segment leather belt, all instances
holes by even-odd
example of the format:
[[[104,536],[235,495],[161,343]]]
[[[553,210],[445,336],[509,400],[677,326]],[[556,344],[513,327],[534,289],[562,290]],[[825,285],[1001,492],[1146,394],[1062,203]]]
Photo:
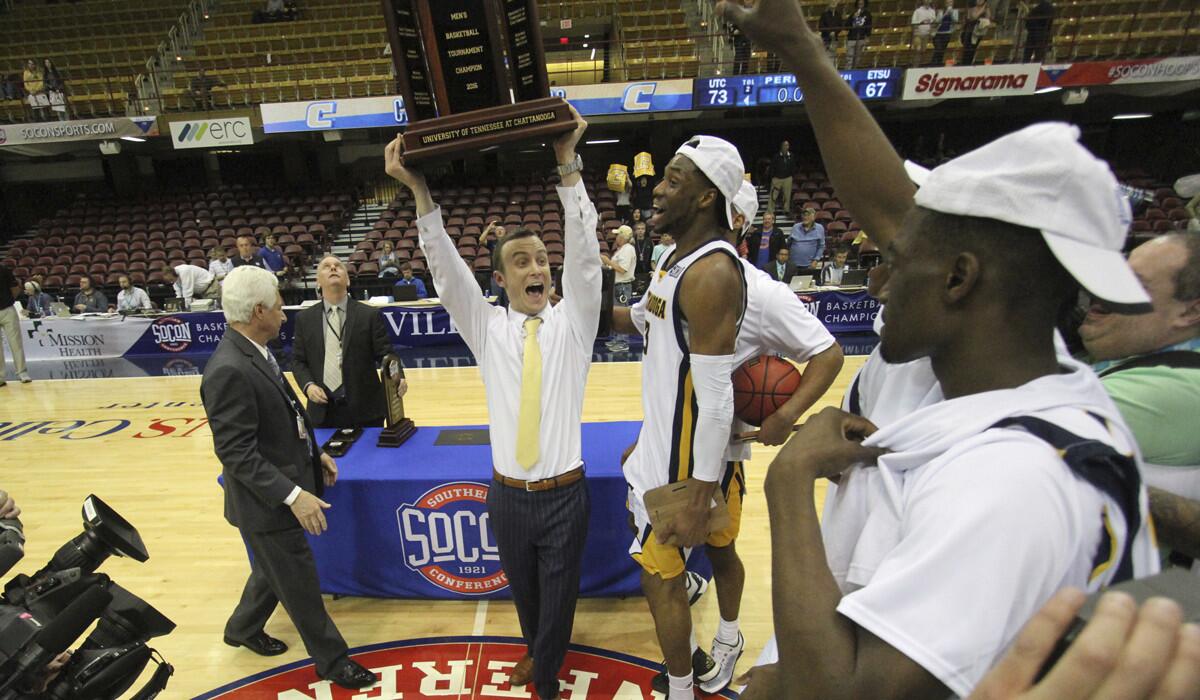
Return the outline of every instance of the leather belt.
[[[547,491],[573,484],[584,477],[584,469],[582,466],[563,474],[550,478],[533,481],[527,481],[510,478],[501,474],[494,469],[493,476],[496,481],[506,486],[524,490],[528,492]]]

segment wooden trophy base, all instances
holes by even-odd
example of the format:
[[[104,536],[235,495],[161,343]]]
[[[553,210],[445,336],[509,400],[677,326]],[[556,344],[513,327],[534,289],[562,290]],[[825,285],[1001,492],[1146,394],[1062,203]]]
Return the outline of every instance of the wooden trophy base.
[[[512,142],[541,139],[558,135],[573,130],[575,125],[567,102],[561,98],[545,98],[413,122],[404,133],[405,161],[410,162],[472,150],[476,151]]]
[[[398,447],[405,443],[415,433],[417,429],[414,423],[411,419],[403,419],[401,422],[383,429],[380,434],[377,444],[378,447]]]

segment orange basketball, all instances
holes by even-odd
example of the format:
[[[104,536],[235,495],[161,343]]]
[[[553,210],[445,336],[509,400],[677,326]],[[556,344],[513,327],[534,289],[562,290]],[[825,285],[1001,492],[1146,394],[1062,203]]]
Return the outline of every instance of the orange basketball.
[[[747,361],[733,373],[734,403],[736,417],[754,426],[760,426],[764,420],[790,399],[801,383],[801,374],[789,361],[771,355],[764,355]]]

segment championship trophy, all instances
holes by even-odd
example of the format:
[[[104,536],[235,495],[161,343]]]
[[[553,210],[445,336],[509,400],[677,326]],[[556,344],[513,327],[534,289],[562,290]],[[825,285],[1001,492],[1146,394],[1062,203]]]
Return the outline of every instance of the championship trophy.
[[[383,382],[387,407],[387,426],[381,431],[377,446],[382,447],[398,447],[408,440],[417,430],[413,421],[405,417],[403,399],[398,395],[397,387],[404,378],[403,364],[397,355],[390,353],[383,360],[382,369]]]
[[[399,94],[409,123],[404,135],[404,157],[407,162],[469,150],[477,151],[513,141],[539,139],[573,130],[574,122],[567,102],[560,98],[551,98],[536,8],[536,0],[383,0]]]

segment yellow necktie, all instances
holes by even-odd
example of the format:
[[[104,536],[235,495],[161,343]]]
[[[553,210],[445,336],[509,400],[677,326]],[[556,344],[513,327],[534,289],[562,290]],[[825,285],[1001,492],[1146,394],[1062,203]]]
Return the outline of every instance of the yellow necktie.
[[[543,319],[536,317],[530,317],[524,322],[525,338],[516,452],[517,461],[525,469],[530,469],[539,459],[540,417],[542,368],[540,347],[537,341],[537,330]]]

